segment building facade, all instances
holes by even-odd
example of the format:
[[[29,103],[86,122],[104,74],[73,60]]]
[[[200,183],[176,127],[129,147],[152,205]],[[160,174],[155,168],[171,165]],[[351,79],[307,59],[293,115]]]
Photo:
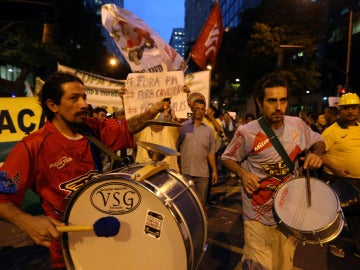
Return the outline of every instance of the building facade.
[[[173,48],[184,58],[185,56],[185,32],[184,28],[175,28],[172,30],[172,34],[170,40],[169,45]]]

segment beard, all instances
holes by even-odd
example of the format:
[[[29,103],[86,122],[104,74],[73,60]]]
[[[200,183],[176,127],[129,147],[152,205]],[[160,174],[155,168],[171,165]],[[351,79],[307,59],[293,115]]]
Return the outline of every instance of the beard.
[[[87,127],[86,118],[86,112],[82,111],[77,113],[76,113],[73,120],[71,121],[62,117],[63,120],[72,131],[74,133],[78,133],[86,127]]]

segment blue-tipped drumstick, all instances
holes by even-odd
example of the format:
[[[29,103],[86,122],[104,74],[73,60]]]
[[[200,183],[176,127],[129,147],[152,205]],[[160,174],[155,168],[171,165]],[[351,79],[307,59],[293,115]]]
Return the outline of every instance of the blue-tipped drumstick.
[[[85,231],[91,231],[93,230],[97,236],[102,237],[109,237],[117,235],[119,231],[121,226],[120,222],[117,218],[110,216],[106,217],[104,217],[99,219],[92,225],[62,225],[56,226],[57,230],[61,232]]]

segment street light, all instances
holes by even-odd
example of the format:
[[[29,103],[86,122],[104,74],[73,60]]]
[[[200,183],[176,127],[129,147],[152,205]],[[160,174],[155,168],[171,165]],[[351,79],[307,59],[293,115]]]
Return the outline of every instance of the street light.
[[[118,60],[114,57],[111,57],[109,61],[110,66],[114,67],[115,66],[118,64]]]

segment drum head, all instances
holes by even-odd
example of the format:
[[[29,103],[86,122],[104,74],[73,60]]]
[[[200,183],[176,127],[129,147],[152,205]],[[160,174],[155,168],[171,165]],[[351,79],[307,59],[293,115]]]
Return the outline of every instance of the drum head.
[[[117,218],[121,224],[119,233],[112,237],[97,237],[93,231],[83,232],[69,232],[64,234],[62,239],[63,251],[68,269],[84,269],[89,270],[94,269],[111,270],[119,268],[128,270],[143,269],[188,269],[188,258],[181,229],[183,225],[178,223],[164,203],[153,193],[137,182],[114,178],[86,184],[72,200],[66,212],[65,221],[70,225],[92,225],[100,218],[111,215]]]
[[[277,215],[286,226],[302,231],[315,231],[325,227],[336,219],[340,208],[339,201],[335,193],[327,184],[320,180],[315,178],[310,178],[311,194],[311,206],[308,206],[307,197],[306,178],[296,178],[285,183],[279,188],[275,195],[274,202],[274,209]]]

